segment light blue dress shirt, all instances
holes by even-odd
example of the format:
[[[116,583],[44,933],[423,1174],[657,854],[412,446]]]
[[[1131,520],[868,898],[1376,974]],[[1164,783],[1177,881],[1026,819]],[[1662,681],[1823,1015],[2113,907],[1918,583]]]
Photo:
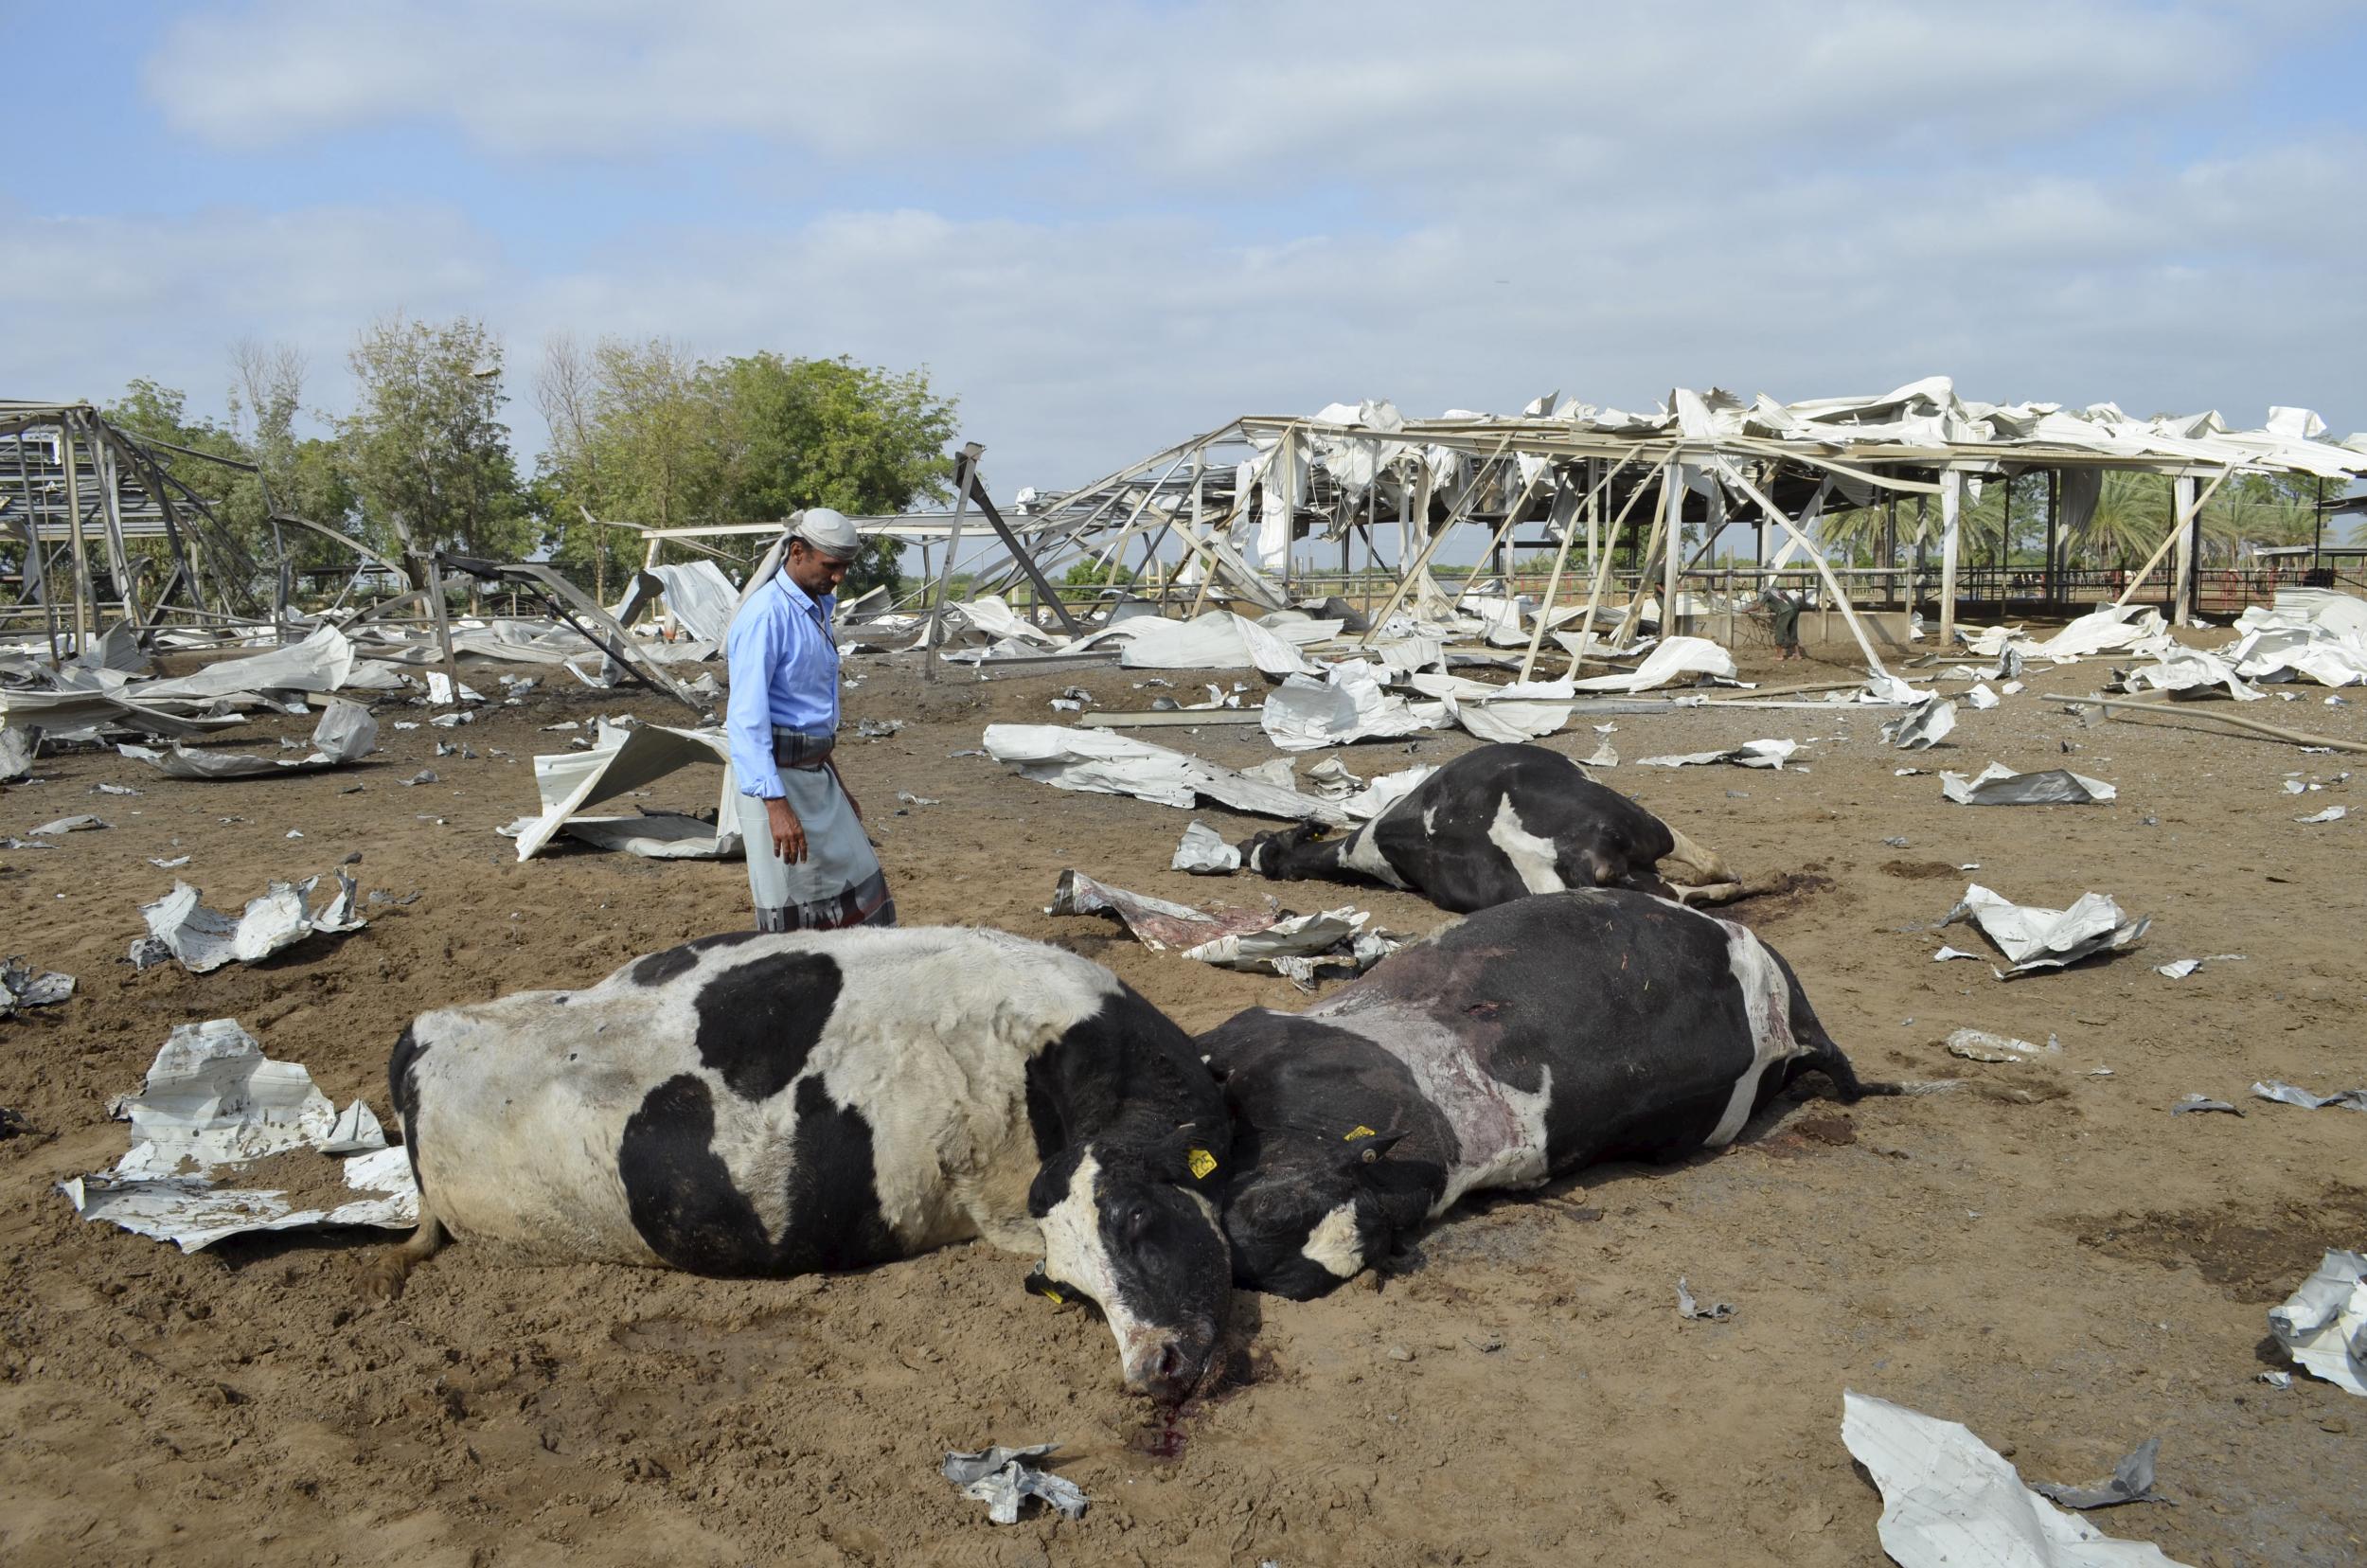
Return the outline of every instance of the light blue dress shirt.
[[[834,735],[840,720],[840,657],[828,626],[835,608],[835,596],[810,597],[781,571],[751,597],[730,625],[725,643],[729,680],[725,730],[740,794],[770,799],[783,794],[774,757],[773,730],[777,726],[810,735]]]

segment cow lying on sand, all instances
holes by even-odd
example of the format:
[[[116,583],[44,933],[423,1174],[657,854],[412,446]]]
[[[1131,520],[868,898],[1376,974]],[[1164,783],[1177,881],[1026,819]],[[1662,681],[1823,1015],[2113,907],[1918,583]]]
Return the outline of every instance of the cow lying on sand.
[[[1234,1159],[1223,1211],[1239,1282],[1300,1300],[1322,1293],[1389,1253],[1395,1240],[1479,1189],[1535,1185],[1553,1175],[1609,1159],[1666,1160],[1730,1142],[1753,1114],[1803,1072],[1821,1072],[1842,1101],[1898,1089],[1861,1081],[1821,1025],[1786,962],[1744,927],[1632,890],[1590,890],[1522,899],[1487,910],[1386,958],[1375,970],[1301,1014],[1246,1010],[1200,1039],[1234,1114]]]
[[[1714,901],[1744,892],[1717,857],[1621,793],[1591,779],[1573,760],[1547,748],[1524,742],[1483,745],[1450,761],[1378,816],[1337,838],[1322,838],[1313,825],[1255,836],[1238,846],[1244,866],[1276,879],[1373,882],[1419,892],[1442,909],[1468,914],[1534,894],[1598,886],[1630,887],[1696,901]]]
[[[1198,1188],[1230,1150],[1222,1098],[1186,1034],[1101,966],[1039,943],[982,929],[862,929],[824,933],[721,935],[641,958],[587,989],[533,991],[420,1015],[399,1040],[389,1075],[422,1200],[419,1230],[383,1263],[376,1284],[389,1293],[450,1235],[551,1260],[608,1260],[721,1275],[781,1275],[864,1267],[970,1237],[1041,1256],[1046,1274],[1099,1304],[1119,1345],[1126,1386],[1173,1401],[1185,1397],[1208,1367],[1226,1316],[1232,1280],[1215,1206]]]

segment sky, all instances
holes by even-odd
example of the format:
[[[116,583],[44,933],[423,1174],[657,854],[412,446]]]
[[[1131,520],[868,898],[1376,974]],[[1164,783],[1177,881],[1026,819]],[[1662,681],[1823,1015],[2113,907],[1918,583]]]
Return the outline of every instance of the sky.
[[[2367,3],[1697,3],[1687,6],[1157,3],[812,6],[756,0],[109,4],[65,14],[0,0],[50,65],[12,77],[13,121],[45,132],[0,171],[0,397],[110,400],[134,376],[185,389],[195,411],[223,413],[235,342],[293,343],[307,359],[307,405],[333,417],[350,399],[346,356],[364,326],[391,312],[480,318],[502,338],[521,464],[541,446],[532,372],[550,335],[667,337],[708,358],[769,349],[929,371],[1000,493],[1079,483],[1237,416],[1387,397],[1410,416],[1514,409],[1543,393],[1647,410],[1677,385],[1794,399],[1872,393],[1941,373],[1969,398],[2221,414],[2254,426],[2271,403],[2317,408],[2340,435],[2366,428]]]

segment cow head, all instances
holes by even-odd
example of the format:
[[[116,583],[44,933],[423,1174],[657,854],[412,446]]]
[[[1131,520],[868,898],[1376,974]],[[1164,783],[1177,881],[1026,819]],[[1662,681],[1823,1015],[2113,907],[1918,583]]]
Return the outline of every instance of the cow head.
[[[1377,1179],[1387,1172],[1383,1158],[1399,1135],[1366,1136],[1348,1141],[1288,1134],[1270,1138],[1237,1173],[1225,1195],[1223,1225],[1233,1252],[1235,1278],[1244,1286],[1302,1301],[1321,1295],[1389,1253],[1400,1222],[1400,1207]]]
[[[1087,1297],[1099,1307],[1117,1342],[1126,1388],[1173,1404],[1187,1397],[1211,1367],[1230,1306],[1232,1269],[1217,1209],[1197,1188],[1216,1166],[1192,1127],[1148,1146],[1099,1138],[1068,1148],[1042,1164],[1029,1194],[1029,1212],[1039,1222],[1045,1250],[1043,1271],[1051,1286]],[[1224,1148],[1222,1129],[1213,1136]]]
[[[1319,837],[1323,830],[1318,824],[1303,823],[1285,829],[1255,834],[1236,846],[1244,868],[1272,877],[1290,877],[1283,859],[1287,852],[1295,849]]]

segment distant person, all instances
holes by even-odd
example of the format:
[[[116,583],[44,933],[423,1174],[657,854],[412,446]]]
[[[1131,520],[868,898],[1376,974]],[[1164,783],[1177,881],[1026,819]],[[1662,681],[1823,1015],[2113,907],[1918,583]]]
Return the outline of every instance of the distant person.
[[[836,766],[833,754],[840,717],[840,658],[831,630],[837,590],[862,543],[853,523],[836,510],[815,508],[801,513],[790,531],[786,556],[776,573],[751,593],[733,619],[725,642],[730,684],[725,727],[739,794],[739,811],[758,931],[773,932],[896,924],[895,906],[856,803]]]
[[[1770,581],[1762,591],[1762,606],[1768,613],[1780,661],[1806,657],[1797,633],[1802,606],[1800,598],[1775,582]]]

